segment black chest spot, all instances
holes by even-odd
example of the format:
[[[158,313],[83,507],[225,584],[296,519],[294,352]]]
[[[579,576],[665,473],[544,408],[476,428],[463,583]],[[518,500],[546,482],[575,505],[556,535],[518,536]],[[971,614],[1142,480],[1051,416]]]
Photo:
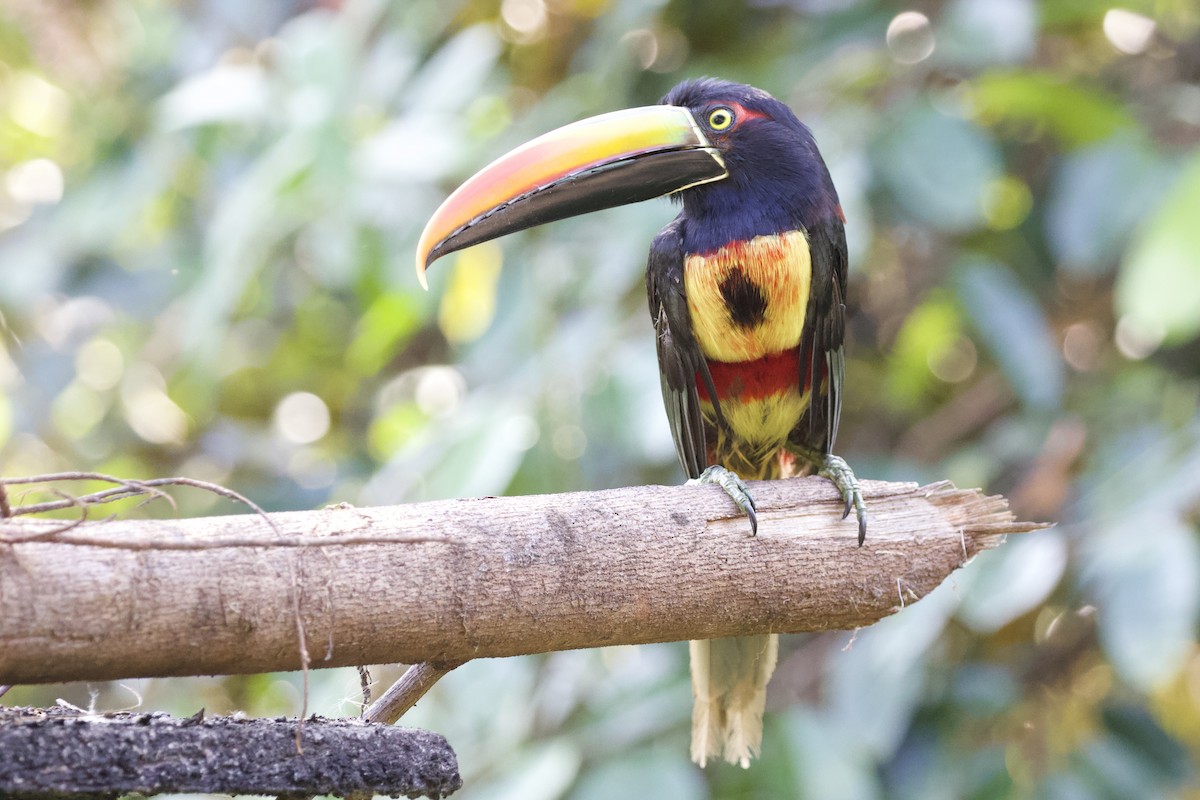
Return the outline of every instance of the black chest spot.
[[[734,324],[743,328],[755,328],[763,322],[767,308],[767,298],[761,287],[748,278],[740,267],[734,266],[721,282],[719,288]]]

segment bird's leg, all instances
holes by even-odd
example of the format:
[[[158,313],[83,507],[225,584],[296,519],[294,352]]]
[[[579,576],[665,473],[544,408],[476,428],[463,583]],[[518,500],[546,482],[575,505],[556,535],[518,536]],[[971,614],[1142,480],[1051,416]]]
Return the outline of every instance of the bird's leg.
[[[857,479],[853,471],[846,461],[837,455],[804,448],[791,448],[796,454],[816,467],[817,474],[832,481],[839,491],[844,501],[843,519],[847,518],[852,508],[856,513],[858,524],[858,540],[860,547],[865,541],[867,522],[867,511]]]
[[[715,484],[720,486],[729,496],[741,511],[748,516],[751,526],[752,536],[757,534],[757,518],[755,504],[744,481],[735,473],[720,465],[713,465],[705,469],[698,478],[688,480],[687,485]]]
[[[858,523],[858,542],[860,546],[865,542],[867,514],[861,491],[855,474],[844,459],[831,453],[826,453],[818,464],[818,474],[831,480],[839,490],[845,502],[843,520],[849,515],[852,507],[855,511]]]

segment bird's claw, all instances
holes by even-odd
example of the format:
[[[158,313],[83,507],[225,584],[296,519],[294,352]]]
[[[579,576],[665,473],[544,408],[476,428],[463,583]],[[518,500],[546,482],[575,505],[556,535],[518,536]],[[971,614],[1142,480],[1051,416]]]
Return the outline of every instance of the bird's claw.
[[[755,504],[744,481],[735,473],[719,465],[713,465],[704,470],[699,477],[687,481],[687,485],[694,485],[715,484],[721,487],[743,513],[749,518],[752,536],[757,535],[757,517]]]
[[[867,512],[857,478],[845,460],[833,454],[825,454],[818,470],[819,475],[832,481],[838,489],[844,500],[844,512],[842,518],[846,519],[853,508],[856,512],[858,527],[858,542],[861,547],[864,542],[866,534]]]

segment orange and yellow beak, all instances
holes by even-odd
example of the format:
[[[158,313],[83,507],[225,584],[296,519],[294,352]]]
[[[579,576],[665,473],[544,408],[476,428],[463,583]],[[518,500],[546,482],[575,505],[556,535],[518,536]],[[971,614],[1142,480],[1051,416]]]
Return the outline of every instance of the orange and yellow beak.
[[[688,109],[662,105],[629,109],[588,118],[547,133],[501,157],[466,181],[438,208],[420,236],[416,257],[418,281],[427,288],[425,271],[432,262],[445,254],[513,232],[572,216],[670,194],[697,185],[723,179],[728,175],[721,154],[709,144]]]

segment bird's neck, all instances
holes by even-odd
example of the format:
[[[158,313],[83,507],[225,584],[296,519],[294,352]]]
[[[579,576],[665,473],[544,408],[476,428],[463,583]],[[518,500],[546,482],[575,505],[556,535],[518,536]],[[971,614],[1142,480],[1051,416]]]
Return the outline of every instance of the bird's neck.
[[[684,237],[685,250],[690,253],[711,253],[732,242],[748,241],[756,237],[809,229],[827,213],[826,207],[836,207],[836,199],[831,205],[819,176],[784,172],[784,174],[755,176],[753,180],[729,180],[706,185],[683,195],[685,224]]]

